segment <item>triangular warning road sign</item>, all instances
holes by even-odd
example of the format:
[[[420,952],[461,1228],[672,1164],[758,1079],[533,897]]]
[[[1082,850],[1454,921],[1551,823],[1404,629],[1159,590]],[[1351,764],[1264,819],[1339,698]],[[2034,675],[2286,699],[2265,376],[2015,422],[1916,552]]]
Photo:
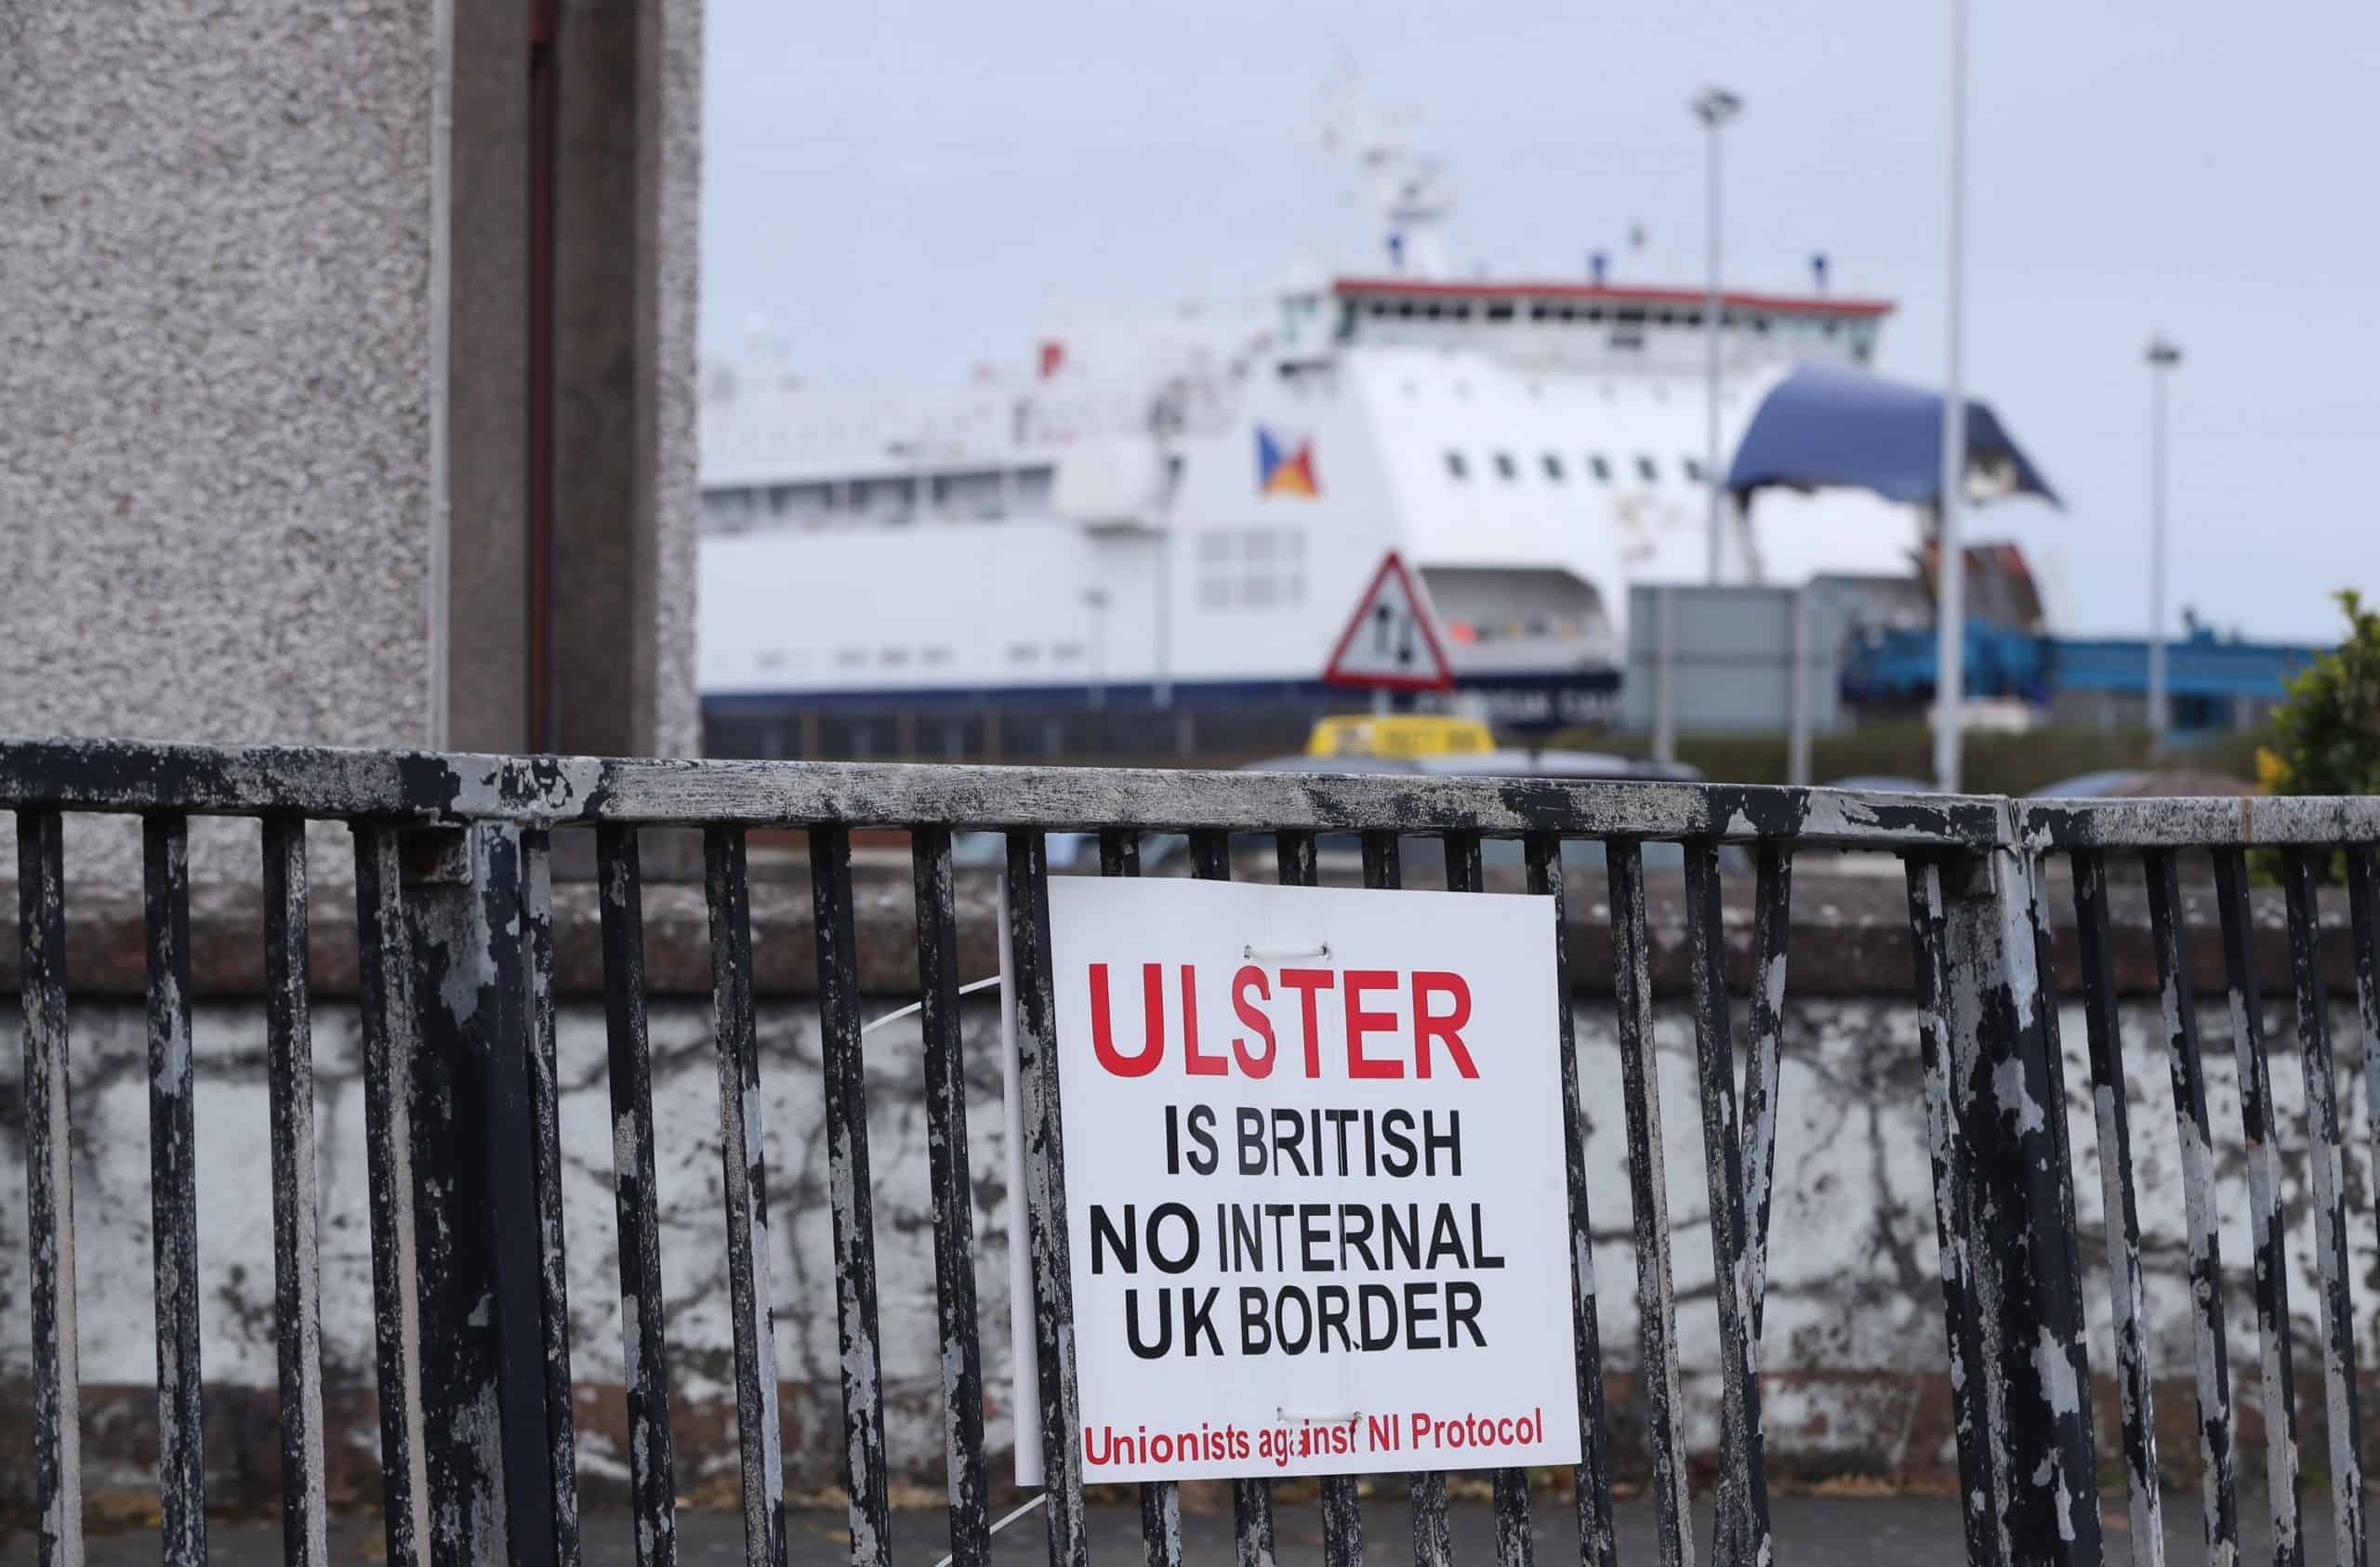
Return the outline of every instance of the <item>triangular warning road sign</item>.
[[[1407,691],[1443,690],[1454,685],[1453,672],[1442,648],[1428,602],[1395,552],[1388,553],[1332,652],[1323,676],[1326,684]]]

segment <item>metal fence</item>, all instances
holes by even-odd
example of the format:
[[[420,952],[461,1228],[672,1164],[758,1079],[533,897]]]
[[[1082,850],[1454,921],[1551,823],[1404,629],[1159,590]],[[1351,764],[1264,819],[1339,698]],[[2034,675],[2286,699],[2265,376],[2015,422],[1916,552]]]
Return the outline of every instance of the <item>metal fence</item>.
[[[2223,1562],[2237,1533],[2205,1098],[2178,950],[2175,855],[2213,849],[2240,1033],[2276,1522],[2294,1548],[2297,1487],[2274,1124],[2246,939],[2246,851],[2283,845],[2315,1146],[2333,1481],[2345,1560],[2362,1560],[2338,1122],[2319,963],[2314,880],[2339,845],[2352,889],[2368,1090],[2376,1093],[2373,844],[2380,842],[2380,801],[2233,801],[2022,808],[1996,799],[1677,784],[591,759],[0,742],[0,805],[16,811],[19,835],[40,1561],[82,1560],[65,971],[64,812],[137,814],[144,824],[161,1493],[165,1560],[205,1559],[189,984],[189,818],[211,813],[261,818],[285,1559],[326,1560],[306,920],[308,823],[352,828],[364,1055],[374,1289],[388,1559],[396,1562],[570,1562],[578,1555],[556,1083],[549,879],[554,834],[592,829],[599,880],[630,1441],[632,1532],[641,1563],[676,1560],[638,828],[698,826],[705,838],[747,1560],[787,1560],[746,843],[752,829],[805,832],[813,893],[853,1563],[890,1567],[889,1508],[850,849],[853,828],[889,825],[911,836],[948,1482],[948,1553],[958,1567],[989,1559],[984,1389],[973,1266],[951,837],[956,829],[1006,833],[1051,1560],[1087,1561],[1051,973],[1045,834],[1091,830],[1107,875],[1135,875],[1143,834],[1187,833],[1197,876],[1230,876],[1233,834],[1271,834],[1286,883],[1315,881],[1326,837],[1360,840],[1366,885],[1399,886],[1401,845],[1441,840],[1448,886],[1483,886],[1482,840],[1518,838],[1530,892],[1569,897],[1563,844],[1606,844],[1639,1345],[1636,1367],[1664,1564],[1698,1554],[1683,1431],[1642,844],[1683,844],[1723,1393],[1715,1553],[1724,1561],[1771,1560],[1760,1357],[1792,876],[1797,849],[1855,848],[1906,862],[1948,1361],[1970,1560],[2087,1562],[2101,1559],[2099,1499],[2082,1277],[2039,860],[2071,853],[2082,927],[2082,982],[2110,1229],[2119,1383],[2137,1560],[2161,1553],[2141,1289],[2105,906],[2109,855],[2141,850],[2148,866],[2191,1218],[2209,1537]],[[1617,1560],[1587,1188],[1567,974],[1558,974],[1582,1461],[1573,1499],[1583,1562]],[[1755,876],[1747,1061],[1739,1073],[1725,975],[1721,846],[1747,846]],[[1418,1564],[1452,1560],[1440,1474],[1410,1476],[1410,1548]],[[1366,1522],[1353,1478],[1322,1486],[1326,1560],[1360,1560]],[[1236,1559],[1273,1560],[1273,1499],[1266,1481],[1236,1484]],[[1525,1474],[1494,1477],[1500,1561],[1530,1561]],[[1178,1497],[1162,1484],[1143,1493],[1145,1560],[1182,1556]]]

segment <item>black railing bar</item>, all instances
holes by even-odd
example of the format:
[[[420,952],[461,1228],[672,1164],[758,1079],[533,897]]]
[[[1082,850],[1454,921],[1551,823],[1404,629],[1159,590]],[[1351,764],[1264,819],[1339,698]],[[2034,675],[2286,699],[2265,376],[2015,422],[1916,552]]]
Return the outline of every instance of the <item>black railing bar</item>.
[[[2300,1496],[2301,1478],[2286,1256],[2288,1229],[2262,1015],[2263,1004],[2255,962],[2245,855],[2236,848],[2218,850],[2214,859],[2231,1016],[2250,1196],[2251,1234],[2267,1456],[2267,1481],[2276,1561],[2303,1561]]]
[[[814,830],[810,844],[820,1013],[822,1079],[831,1198],[850,1556],[854,1567],[891,1567],[891,1521],[883,1418],[877,1267],[865,1091],[850,833],[840,827]]]
[[[1082,1447],[1076,1436],[1079,1416],[1064,1165],[1063,1106],[1055,1033],[1056,1000],[1051,965],[1046,839],[1029,831],[1007,838],[1007,908],[1013,985],[1014,1046],[1025,1159],[1027,1234],[1032,1268],[1032,1292],[1050,1560],[1052,1567],[1089,1567],[1090,1547],[1082,1473]]]
[[[1232,1481],[1236,1560],[1239,1567],[1272,1567],[1276,1558],[1276,1523],[1270,1481],[1262,1477],[1242,1477]],[[1204,880],[1229,881],[1233,876],[1228,833],[1212,829],[1197,829],[1188,834],[1194,877]]]
[[[163,1559],[169,1566],[204,1563],[207,1555],[197,1240],[194,1054],[191,1032],[188,818],[178,814],[159,814],[143,823],[150,1134],[159,1442],[158,1468]]]
[[[2238,1560],[2238,1513],[2234,1437],[2211,1123],[2206,1101],[2196,1005],[2190,996],[2188,970],[2182,952],[2182,906],[2177,865],[2171,850],[2149,850],[2142,857],[2160,988],[2161,1012],[2183,1179],[2195,1359],[2202,1530],[2211,1561],[2228,1564]]]
[[[657,1178],[641,906],[641,874],[637,837],[632,830],[605,826],[598,835],[599,912],[606,1017],[607,1085],[614,1131],[614,1184],[632,1509],[639,1567],[676,1567],[674,1468],[657,1197]]]
[[[966,1044],[959,1019],[959,934],[949,868],[949,831],[923,826],[909,836],[909,884],[917,901],[917,966],[919,1039],[926,1079],[926,1183],[933,1195],[933,1316],[943,1359],[943,1469],[949,1497],[949,1558],[963,1567],[982,1567],[990,1558],[990,1470],[983,1452],[983,1336],[976,1313],[976,1214],[966,1155]],[[878,1018],[859,1027],[862,1035],[891,1019]]]
[[[33,1389],[35,1495],[35,1560],[41,1567],[84,1560],[75,1243],[73,1218],[68,992],[61,820],[55,810],[28,810],[18,814],[20,994],[23,1012],[22,1103],[25,1117]]]
[[[277,809],[323,819],[368,817],[431,823],[485,820],[549,827],[602,822],[694,825],[899,827],[919,823],[994,830],[1461,831],[1503,837],[1537,834],[1744,842],[1780,837],[1850,847],[1984,846],[2009,833],[2008,802],[1986,797],[1865,794],[1820,789],[1609,781],[1185,771],[1156,770],[528,757],[299,747],[217,748],[99,740],[0,739],[0,806],[248,816]]]
[[[430,1540],[430,1497],[420,1362],[422,1307],[410,1086],[420,1045],[420,1018],[416,1007],[399,830],[394,824],[364,824],[354,833],[360,1023],[364,1068],[367,1188],[373,1264],[375,1345],[386,1560],[404,1567],[426,1567]]]
[[[1960,1509],[1969,1562],[1980,1567],[2000,1560],[2001,1537],[1995,1524],[2004,1510],[2005,1475],[1989,1435],[1991,1421],[1985,1373],[1988,1358],[1978,1288],[1976,1230],[1968,1199],[1971,1183],[1958,1173],[1972,1165],[1954,1086],[1965,1065],[1953,1019],[1955,1006],[1946,869],[1937,860],[1910,855],[1904,863],[1918,1008],[1917,1024],[1948,1355],[1953,1398],[1954,1438],[1966,1505]]]
[[[320,1349],[319,1181],[315,1155],[315,1100],[309,992],[309,876],[305,824],[294,816],[267,817],[262,833],[263,921],[275,1265],[275,1304],[284,1560],[291,1567],[327,1567],[327,1483]]]
[[[1158,1481],[1143,1483],[1138,1490],[1145,1567],[1181,1567],[1183,1554],[1179,1488],[1177,1481]],[[1100,834],[1101,875],[1111,877],[1137,877],[1142,872],[1138,835],[1128,831],[1110,831]]]
[[[2086,849],[2208,849],[2365,844],[2380,842],[2380,797],[2249,797],[2049,801],[2018,805],[2020,839],[2033,851]]]
[[[2329,995],[2320,960],[2321,936],[2317,899],[2318,856],[2301,849],[2285,852],[2282,866],[2307,1123],[2307,1164],[2311,1178],[2328,1441],[2336,1560],[2344,1563],[2367,1560],[2359,1378],[2357,1374],[2347,1205],[2343,1181],[2343,1140],[2328,1021]]]
[[[2120,1434],[2124,1463],[2135,1567],[2162,1567],[2164,1560],[2148,1307],[2135,1201],[2127,1082],[2124,1072],[2104,854],[2083,849],[2073,856],[2074,897],[2088,1064],[2093,1086],[2120,1413]]]
[[[1358,1477],[1352,1475],[1329,1475],[1320,1480],[1320,1506],[1324,1534],[1324,1567],[1360,1567],[1363,1560],[1363,1532]],[[1277,881],[1284,886],[1314,887],[1320,881],[1316,834],[1294,832],[1276,835]],[[1296,953],[1298,957],[1329,960],[1330,949],[1327,939]],[[1243,955],[1253,961],[1261,949],[1243,944]],[[1167,1567],[1153,1552],[1148,1567]]]
[[[1579,1087],[1575,1026],[1567,941],[1557,938],[1554,945],[1558,1050],[1571,1250],[1574,1353],[1580,1434],[1580,1460],[1574,1471],[1574,1499],[1582,1567],[1617,1567],[1617,1545],[1613,1516],[1595,1270],[1593,1258],[1590,1193],[1585,1166],[1585,1128]],[[1549,836],[1531,839],[1527,847],[1528,891],[1552,899],[1555,931],[1567,931],[1565,874],[1558,841]]]
[[[522,923],[528,1036],[525,1042],[532,1133],[531,1164],[537,1230],[539,1331],[547,1417],[548,1487],[555,1559],[560,1567],[577,1567],[580,1523],[575,1466],[575,1415],[573,1402],[563,1191],[565,1173],[561,1143],[550,842],[547,833],[531,829],[521,834],[520,910]]]
[[[1636,1268],[1640,1389],[1650,1452],[1659,1556],[1663,1567],[1689,1567],[1694,1559],[1690,1475],[1679,1426],[1680,1396],[1675,1302],[1660,1115],[1645,880],[1641,854],[1633,844],[1618,844],[1608,855],[1611,958],[1619,1039]]]
[[[784,1522],[784,1481],[768,1238],[763,1121],[751,982],[752,959],[745,834],[733,827],[716,826],[706,833],[707,898],[709,913],[715,1039],[718,1058],[721,1165],[737,1394],[741,1508],[747,1567],[784,1567],[787,1556]]]
[[[1713,1560],[1759,1562],[1772,1557],[1756,1328],[1751,1306],[1744,1139],[1738,1100],[1726,978],[1718,847],[1706,841],[1686,846],[1684,857],[1693,985],[1694,1026],[1712,1248],[1723,1386],[1722,1450],[1714,1527]]]

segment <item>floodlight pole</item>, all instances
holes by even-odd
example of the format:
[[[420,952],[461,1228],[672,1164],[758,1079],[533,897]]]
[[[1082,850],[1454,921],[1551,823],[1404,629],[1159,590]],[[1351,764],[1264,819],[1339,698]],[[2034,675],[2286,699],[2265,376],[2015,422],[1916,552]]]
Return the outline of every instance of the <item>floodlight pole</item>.
[[[1714,586],[1721,581],[1724,523],[1725,477],[1721,460],[1721,404],[1724,303],[1722,285],[1722,129],[1744,106],[1739,95],[1712,86],[1691,99],[1690,108],[1709,132],[1707,165],[1707,224],[1708,261],[1705,321],[1706,356],[1706,444],[1704,481],[1708,491],[1708,581]]]
[[[1937,547],[1937,665],[1934,757],[1937,787],[1950,793],[1961,788],[1964,638],[1964,553],[1960,525],[1966,453],[1965,411],[1962,370],[1965,107],[1967,67],[1967,0],[1950,0],[1951,47],[1948,319]]]
[[[2170,728],[2167,656],[2166,578],[2166,383],[2167,373],[2181,362],[2181,349],[2160,335],[2153,336],[2144,358],[2151,372],[2151,412],[2150,621],[2148,648],[2147,718],[2153,741],[2162,747]]]

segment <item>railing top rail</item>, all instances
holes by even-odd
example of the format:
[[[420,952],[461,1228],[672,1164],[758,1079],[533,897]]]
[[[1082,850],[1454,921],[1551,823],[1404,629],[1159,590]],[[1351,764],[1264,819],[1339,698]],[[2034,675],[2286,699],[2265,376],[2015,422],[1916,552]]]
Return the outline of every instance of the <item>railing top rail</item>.
[[[1986,797],[1871,794],[1820,789],[1633,782],[911,764],[618,759],[302,747],[228,748],[110,740],[0,738],[0,806],[116,812],[172,810],[204,814],[514,822],[551,826],[599,823],[891,825],[928,823],[990,828],[1478,833],[1497,837],[1552,833],[1577,837],[1772,839],[1871,849],[1975,849],[2010,840],[2008,802]]]
[[[2043,801],[2019,806],[2020,840],[2029,849],[2238,848],[2380,843],[2380,797],[2240,797]]]

